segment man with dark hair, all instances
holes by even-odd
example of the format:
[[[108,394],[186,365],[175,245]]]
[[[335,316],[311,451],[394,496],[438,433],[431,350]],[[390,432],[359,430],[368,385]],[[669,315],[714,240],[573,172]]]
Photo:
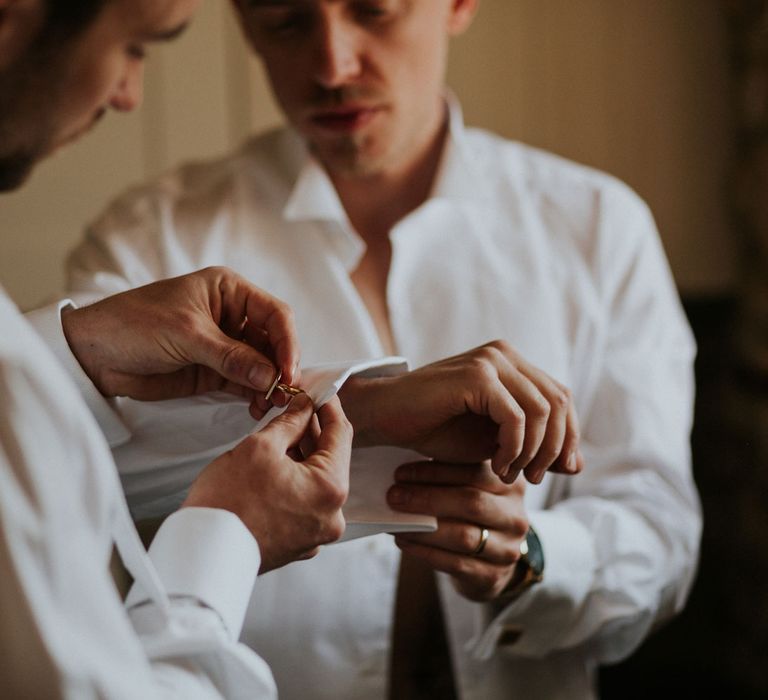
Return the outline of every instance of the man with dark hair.
[[[114,444],[132,439],[109,397],[167,398],[223,389],[251,398],[264,409],[264,392],[279,370],[288,382],[297,377],[298,345],[289,308],[226,269],[215,268],[160,282],[79,310],[65,301],[29,315],[46,346],[0,289],[0,644],[0,693],[6,698],[156,698],[271,697],[276,693],[270,671],[258,656],[236,642],[256,574],[313,554],[318,545],[337,539],[345,526],[340,510],[346,496],[351,429],[335,399],[317,411],[318,423],[308,435],[314,408],[306,396],[297,397],[275,421],[211,463],[189,493],[183,508],[163,525],[148,557],[130,520],[105,435]],[[175,36],[185,27],[197,4],[196,0],[114,0],[86,3],[0,0],[0,190],[19,186],[39,159],[87,130],[107,108],[133,109],[141,97],[141,56],[147,43]],[[135,582],[125,606],[109,576],[109,556],[113,541]],[[293,449],[305,437],[305,458]],[[249,344],[267,345],[269,358]]]
[[[147,558],[130,520],[108,447],[136,443],[113,396],[147,400],[189,396],[220,388],[248,398],[257,416],[270,406],[263,391],[277,382],[298,380],[298,345],[291,311],[283,304],[227,269],[212,267],[110,297],[81,309],[66,301],[27,315],[38,336],[0,290],[0,492],[0,650],[3,696],[30,698],[270,697],[275,691],[271,673],[260,658],[236,643],[256,574],[314,555],[319,545],[339,539],[345,525],[341,509],[347,494],[351,429],[335,398],[314,413],[310,400],[300,394],[277,419],[204,467],[174,514],[160,527]],[[107,109],[132,110],[141,102],[142,60],[147,45],[179,35],[196,7],[196,0],[108,0],[102,3],[47,3],[42,0],[0,0],[0,190],[18,187],[41,158],[87,131]],[[429,454],[463,455],[467,459],[492,458],[494,472],[509,482],[522,470],[537,481],[549,467],[569,474],[579,471],[578,434],[573,408],[560,387],[519,362],[498,361],[499,348],[492,346],[383,384],[371,378],[351,383],[347,395],[363,440],[371,444],[395,439]],[[107,571],[112,541],[136,582],[123,606]],[[517,517],[504,534],[508,563],[517,560],[527,522]],[[558,400],[552,415],[531,411],[528,426],[523,412],[540,401],[543,393]],[[520,492],[493,476],[493,489]],[[516,403],[509,388],[527,382]],[[488,549],[502,545],[498,532]]]
[[[77,34],[89,24],[110,0],[47,0],[47,16],[44,30],[47,34],[59,37],[64,37]]]

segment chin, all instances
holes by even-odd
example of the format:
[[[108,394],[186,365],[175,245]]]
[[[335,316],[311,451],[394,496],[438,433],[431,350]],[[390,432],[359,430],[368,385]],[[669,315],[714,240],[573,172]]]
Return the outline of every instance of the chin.
[[[340,143],[336,143],[329,147],[320,148],[316,147],[312,149],[317,158],[321,161],[329,172],[341,175],[359,177],[376,175],[386,170],[386,158],[383,154],[374,153],[368,144],[362,144],[350,140]]]

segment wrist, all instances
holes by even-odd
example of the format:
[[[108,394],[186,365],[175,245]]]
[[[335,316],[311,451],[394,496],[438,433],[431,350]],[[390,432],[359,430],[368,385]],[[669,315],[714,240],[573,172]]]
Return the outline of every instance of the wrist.
[[[369,447],[386,444],[392,444],[387,442],[380,429],[380,423],[379,419],[383,405],[382,399],[387,384],[391,379],[384,377],[369,378],[363,377],[350,377],[338,393],[344,412],[354,429],[353,446],[358,447]]]
[[[82,313],[80,309],[69,307],[61,309],[61,322],[64,336],[73,355],[91,381],[97,384],[85,358],[87,353],[88,343],[84,337],[82,319]]]

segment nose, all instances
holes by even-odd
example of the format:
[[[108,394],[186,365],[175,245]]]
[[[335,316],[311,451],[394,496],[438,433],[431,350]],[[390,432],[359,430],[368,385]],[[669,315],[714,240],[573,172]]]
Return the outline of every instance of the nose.
[[[360,74],[362,65],[359,39],[354,28],[346,25],[341,21],[325,21],[318,33],[318,45],[315,63],[315,77],[318,83],[328,89],[339,88]]]
[[[117,111],[129,112],[136,109],[141,106],[143,98],[144,65],[142,61],[134,60],[128,63],[123,77],[117,86],[110,100],[110,106]]]

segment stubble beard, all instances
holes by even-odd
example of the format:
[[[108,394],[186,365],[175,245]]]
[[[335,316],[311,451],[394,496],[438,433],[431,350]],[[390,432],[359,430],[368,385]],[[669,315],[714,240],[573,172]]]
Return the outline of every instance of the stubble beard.
[[[364,177],[378,174],[384,169],[386,159],[384,155],[373,152],[372,136],[365,134],[352,134],[338,137],[329,143],[321,144],[310,142],[309,146],[312,153],[323,165],[330,174],[345,177]]]
[[[17,98],[17,94],[6,85],[0,84],[0,150],[0,192],[11,191],[21,186],[27,179],[38,161],[43,158],[50,149],[50,139],[42,136],[46,129],[41,127],[41,121],[46,118],[35,110],[31,113]]]
[[[56,108],[61,99],[59,86],[65,73],[66,62],[62,56],[63,46],[50,46],[43,42],[36,42],[18,61],[0,74],[0,191],[11,191],[24,183],[38,162],[53,151],[56,129],[55,118]]]

